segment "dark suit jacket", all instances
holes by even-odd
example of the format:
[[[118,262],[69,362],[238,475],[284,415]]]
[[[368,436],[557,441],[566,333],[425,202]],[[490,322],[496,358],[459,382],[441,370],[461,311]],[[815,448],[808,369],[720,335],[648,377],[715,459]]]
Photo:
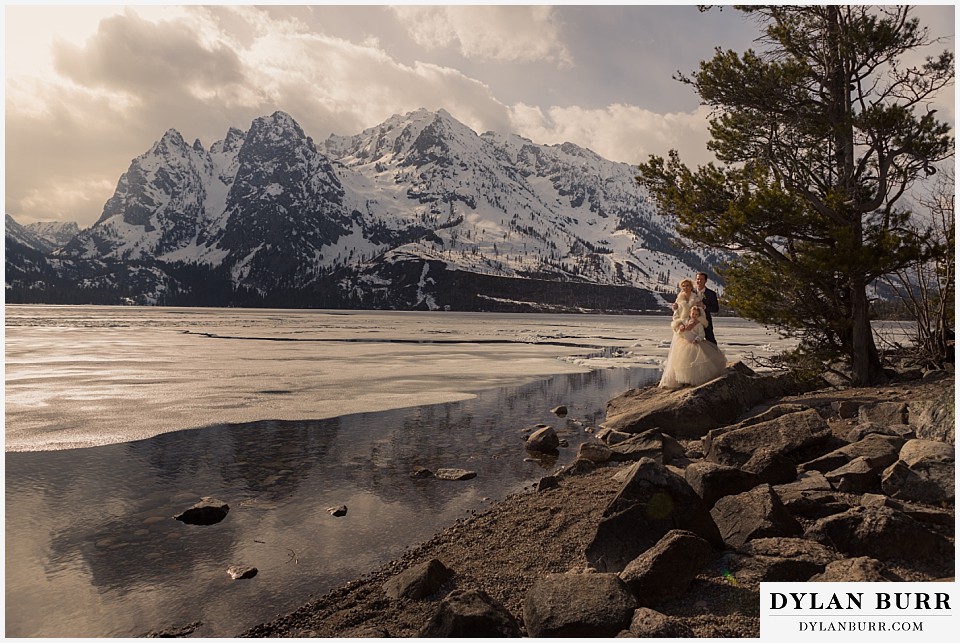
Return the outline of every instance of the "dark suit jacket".
[[[705,330],[705,339],[716,345],[717,342],[715,337],[711,313],[719,312],[719,303],[717,293],[709,288],[705,288],[702,298],[704,305],[708,324]]]

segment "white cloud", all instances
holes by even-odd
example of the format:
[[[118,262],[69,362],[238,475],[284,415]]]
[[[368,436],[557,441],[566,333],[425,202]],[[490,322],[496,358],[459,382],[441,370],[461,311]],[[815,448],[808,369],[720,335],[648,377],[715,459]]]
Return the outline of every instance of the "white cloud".
[[[650,154],[666,156],[670,149],[677,149],[683,161],[689,166],[705,164],[715,159],[704,145],[709,138],[707,121],[709,109],[703,106],[692,112],[660,114],[631,105],[614,104],[602,109],[586,109],[579,107],[550,107],[545,114],[538,108],[519,103],[511,108],[511,125],[515,132],[536,142],[552,144],[570,142],[588,148],[610,160],[638,164],[647,160]]]
[[[393,6],[392,10],[418,44],[429,49],[457,46],[464,57],[484,61],[517,62],[548,61],[564,67],[572,64],[571,56],[561,37],[561,26],[553,7],[541,5],[533,6],[488,6]]]

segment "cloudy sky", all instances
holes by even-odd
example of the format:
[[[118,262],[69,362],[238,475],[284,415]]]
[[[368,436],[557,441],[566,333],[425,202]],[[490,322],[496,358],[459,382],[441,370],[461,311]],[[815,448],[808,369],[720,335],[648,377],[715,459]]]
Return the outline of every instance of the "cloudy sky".
[[[760,34],[757,24],[729,7],[703,13],[694,5],[312,6],[229,5],[207,6],[55,6],[5,6],[5,209],[19,221],[62,220],[92,225],[132,159],[143,153],[171,127],[208,147],[233,126],[246,130],[253,119],[280,110],[290,113],[316,141],[333,134],[349,135],[420,107],[445,110],[476,131],[515,132],[542,144],[574,142],[615,161],[637,163],[675,147],[689,164],[708,162],[706,112],[691,89],[671,78],[677,71],[691,72],[718,47],[743,51]],[[919,7],[916,14],[942,42],[927,54],[955,47],[953,3]],[[938,106],[940,119],[954,121],[953,95]]]

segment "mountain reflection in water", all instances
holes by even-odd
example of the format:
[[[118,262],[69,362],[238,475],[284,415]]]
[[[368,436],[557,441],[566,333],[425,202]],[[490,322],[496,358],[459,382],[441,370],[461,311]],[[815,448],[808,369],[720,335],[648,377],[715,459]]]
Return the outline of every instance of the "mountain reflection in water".
[[[84,449],[6,453],[6,633],[11,636],[141,636],[151,631],[202,622],[193,636],[234,636],[248,627],[299,607],[310,598],[367,572],[489,502],[513,493],[573,459],[580,443],[591,436],[585,429],[602,421],[606,401],[629,388],[656,382],[658,369],[619,368],[556,376],[523,386],[488,390],[466,401],[311,421],[264,421],[166,433],[146,440]],[[536,462],[523,449],[522,434],[538,422],[552,425],[569,443],[556,461]],[[171,518],[203,496],[212,496],[231,505],[226,519],[213,526],[186,525]],[[470,481],[413,480],[409,475],[414,466],[463,468],[478,472]],[[225,569],[238,564],[256,566],[260,573],[254,579],[233,581]],[[344,503],[348,515],[333,518],[325,508]],[[562,420],[548,410],[561,403],[570,413]]]

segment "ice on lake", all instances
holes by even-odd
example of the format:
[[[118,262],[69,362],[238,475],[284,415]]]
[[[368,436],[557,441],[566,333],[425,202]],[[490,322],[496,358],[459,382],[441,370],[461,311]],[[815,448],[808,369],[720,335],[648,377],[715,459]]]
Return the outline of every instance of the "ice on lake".
[[[659,367],[669,347],[669,316],[540,315],[451,313],[8,305],[6,309],[6,451],[19,451],[75,448],[144,439],[167,432],[225,423],[315,419],[463,400],[483,390],[522,384],[555,375],[615,367]],[[788,344],[759,325],[737,319],[719,319],[716,323],[720,344],[730,360],[776,352]]]

